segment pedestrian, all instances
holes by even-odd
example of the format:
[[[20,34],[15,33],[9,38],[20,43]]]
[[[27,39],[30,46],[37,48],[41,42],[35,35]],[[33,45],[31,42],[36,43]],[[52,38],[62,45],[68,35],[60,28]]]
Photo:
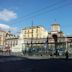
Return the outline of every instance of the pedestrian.
[[[66,51],[65,56],[66,56],[66,60],[67,60],[69,56],[68,51]]]

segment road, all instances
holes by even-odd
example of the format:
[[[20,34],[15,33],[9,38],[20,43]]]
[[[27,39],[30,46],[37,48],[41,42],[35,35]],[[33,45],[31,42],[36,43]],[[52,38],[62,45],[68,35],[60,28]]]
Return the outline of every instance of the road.
[[[0,72],[70,72],[71,71],[72,72],[72,59],[67,59],[69,60],[63,59],[51,59],[53,58],[49,59],[37,59],[39,60],[35,59],[37,60],[33,59],[35,60],[31,59],[27,59],[22,57],[8,56],[0,56]]]

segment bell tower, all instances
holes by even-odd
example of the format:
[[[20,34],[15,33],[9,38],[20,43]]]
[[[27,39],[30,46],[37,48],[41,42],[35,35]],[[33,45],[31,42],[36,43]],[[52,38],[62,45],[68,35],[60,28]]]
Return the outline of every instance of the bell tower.
[[[51,31],[56,32],[60,32],[61,31],[60,26],[60,24],[52,24],[51,29]]]

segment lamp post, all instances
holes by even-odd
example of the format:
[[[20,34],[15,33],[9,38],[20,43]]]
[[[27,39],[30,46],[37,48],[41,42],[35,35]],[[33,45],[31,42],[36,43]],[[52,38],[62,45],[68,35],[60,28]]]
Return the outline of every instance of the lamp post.
[[[65,42],[66,40],[66,51],[68,51],[67,40],[67,36]]]
[[[68,42],[67,38],[67,36],[65,40],[66,42],[66,50],[65,55],[67,60],[69,56],[68,53],[68,49],[67,40]]]
[[[46,49],[47,53],[49,48],[48,47],[48,37],[47,35],[46,45]]]

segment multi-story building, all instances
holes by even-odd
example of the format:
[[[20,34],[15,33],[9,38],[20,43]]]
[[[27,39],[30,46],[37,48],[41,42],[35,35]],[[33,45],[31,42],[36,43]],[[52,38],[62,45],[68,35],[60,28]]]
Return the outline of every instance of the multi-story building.
[[[10,31],[9,33],[6,34],[5,44],[10,46],[10,48],[18,44],[18,36],[13,35]]]
[[[33,26],[31,27],[22,29],[24,38],[46,38],[48,35],[48,33],[44,27],[40,26]]]
[[[14,46],[18,44],[18,37],[14,35],[9,31],[9,32],[2,30],[0,30],[0,50],[4,51],[8,50]]]
[[[49,42],[54,42],[53,36],[56,36],[57,38],[57,42],[59,42],[66,41],[62,39],[65,37],[65,36],[63,32],[61,31],[60,24],[52,24],[51,29],[51,30],[48,34],[48,39],[50,39]]]
[[[7,32],[2,30],[0,30],[0,45],[5,45],[5,40]]]
[[[65,36],[63,32],[61,31],[60,24],[54,23],[56,24],[52,24],[51,29],[52,30],[48,32],[44,27],[40,26],[34,26],[22,29],[20,33],[19,37],[14,35],[10,32],[7,32],[0,30],[0,45],[7,45],[11,47],[9,48],[13,48],[13,51],[22,51],[22,49],[23,45],[21,44],[25,44],[24,47],[26,46],[33,47],[31,46],[37,47],[38,46],[39,47],[40,45],[41,48],[45,46],[46,44],[48,47],[49,48],[55,48],[55,39],[56,37],[57,44],[57,48],[67,48],[67,45],[70,49],[72,46],[72,37],[70,36]]]
[[[40,43],[44,42],[43,39],[47,38],[48,34],[48,33],[44,27],[40,26],[33,26],[31,27],[22,29],[21,34],[24,40],[24,43],[30,44],[31,47],[31,42],[33,46],[34,45],[39,45],[37,44],[33,44],[34,43]]]
[[[64,48],[65,46],[65,36],[63,32],[61,31],[60,24],[52,24],[51,29],[51,30],[48,35],[48,44],[49,48],[55,48],[55,39],[57,43],[57,47],[60,48]]]
[[[52,31],[60,32],[61,31],[60,24],[54,23],[53,25],[52,23],[51,30]]]

